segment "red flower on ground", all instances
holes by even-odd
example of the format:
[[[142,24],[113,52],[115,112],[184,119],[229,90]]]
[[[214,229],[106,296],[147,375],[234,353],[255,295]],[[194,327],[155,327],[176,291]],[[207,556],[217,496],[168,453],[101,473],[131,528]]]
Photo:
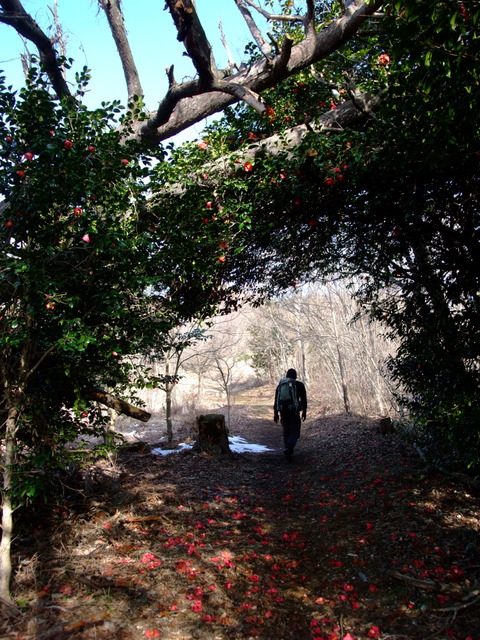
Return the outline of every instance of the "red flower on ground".
[[[376,625],[372,625],[369,629],[367,633],[367,636],[373,638],[375,638],[379,636],[380,632],[380,630],[378,626]]]

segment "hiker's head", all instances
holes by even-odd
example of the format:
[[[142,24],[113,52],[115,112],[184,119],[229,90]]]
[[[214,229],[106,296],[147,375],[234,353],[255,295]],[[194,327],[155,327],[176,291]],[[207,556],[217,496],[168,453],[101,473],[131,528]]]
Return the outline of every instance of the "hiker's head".
[[[291,368],[287,371],[286,376],[288,378],[295,379],[295,381],[297,377],[297,373],[296,370]]]

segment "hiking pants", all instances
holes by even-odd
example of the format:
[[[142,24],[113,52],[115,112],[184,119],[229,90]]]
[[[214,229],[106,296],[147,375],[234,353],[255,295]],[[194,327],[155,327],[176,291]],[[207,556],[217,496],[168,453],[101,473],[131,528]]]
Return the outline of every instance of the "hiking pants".
[[[301,419],[298,411],[280,411],[281,422],[283,429],[284,447],[292,453],[297,442],[300,436]]]

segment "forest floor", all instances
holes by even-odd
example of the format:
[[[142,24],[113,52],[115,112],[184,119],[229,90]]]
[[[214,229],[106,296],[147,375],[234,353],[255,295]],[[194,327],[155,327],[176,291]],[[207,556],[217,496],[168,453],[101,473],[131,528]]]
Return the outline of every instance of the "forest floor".
[[[382,640],[480,640],[480,500],[451,479],[427,470],[419,455],[395,433],[380,435],[377,420],[347,415],[324,415],[319,406],[311,409],[291,464],[284,459],[280,428],[271,421],[271,388],[247,393],[233,409],[230,432],[271,450],[213,458],[186,450],[166,456],[151,454],[151,446],[140,446],[119,453],[115,460],[100,461],[70,487],[62,504],[47,512],[32,513],[18,523],[15,547],[14,607],[0,618],[0,639],[23,640],[139,640],[143,638],[215,640],[366,640],[373,637]],[[153,445],[159,435],[146,429],[140,434]]]

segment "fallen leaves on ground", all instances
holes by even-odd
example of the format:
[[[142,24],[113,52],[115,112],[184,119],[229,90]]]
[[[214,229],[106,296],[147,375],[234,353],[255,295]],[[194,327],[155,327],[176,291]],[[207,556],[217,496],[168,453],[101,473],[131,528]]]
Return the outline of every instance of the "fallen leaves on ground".
[[[142,451],[121,453],[115,464],[118,478],[88,497],[73,491],[49,519],[37,520],[28,534],[25,526],[16,544],[15,591],[17,611],[3,618],[2,638],[31,640],[106,638],[129,640],[145,638],[217,640],[365,640],[376,638],[387,640],[480,640],[480,563],[478,553],[480,524],[478,499],[445,477],[426,471],[415,451],[396,434],[380,435],[375,420],[349,416],[316,417],[305,424],[292,464],[283,459],[280,428],[246,407],[237,410],[233,433],[275,448],[273,452],[217,458],[185,452],[164,457]]]

